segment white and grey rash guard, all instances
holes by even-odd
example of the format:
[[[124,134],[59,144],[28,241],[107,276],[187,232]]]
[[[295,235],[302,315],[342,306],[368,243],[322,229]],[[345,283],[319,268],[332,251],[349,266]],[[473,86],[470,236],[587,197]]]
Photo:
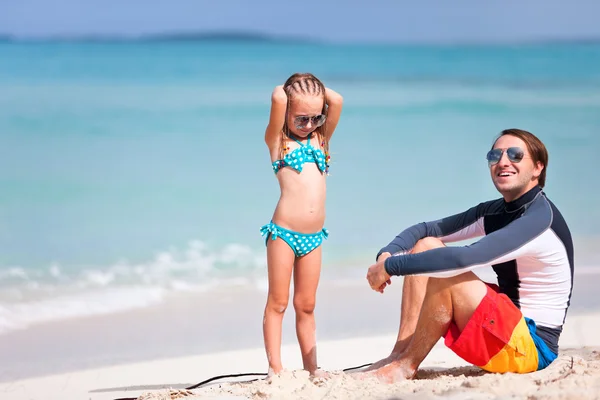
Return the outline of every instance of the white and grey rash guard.
[[[390,243],[379,251],[378,256],[385,251],[393,255],[385,261],[385,269],[389,275],[418,275],[434,277],[450,277],[479,268],[491,266],[497,275],[500,291],[508,296],[526,317],[533,319],[537,326],[537,333],[546,343],[552,351],[558,354],[558,340],[564,324],[572,293],[574,269],[574,250],[570,231],[560,212],[546,196],[541,187],[537,186],[513,202],[505,202],[502,198],[482,203],[462,213],[435,221],[417,224],[403,231]],[[439,248],[415,254],[407,254],[421,238],[435,237],[446,243],[474,238],[485,236],[471,245]]]

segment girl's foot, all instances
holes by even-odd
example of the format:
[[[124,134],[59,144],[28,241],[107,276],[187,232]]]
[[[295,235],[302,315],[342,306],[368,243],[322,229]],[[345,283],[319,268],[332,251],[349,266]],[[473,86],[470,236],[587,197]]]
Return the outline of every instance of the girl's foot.
[[[282,375],[280,374],[286,370],[282,367],[276,370],[272,367],[269,367],[267,375],[267,379],[270,380],[275,377]]]
[[[321,385],[325,384],[326,381],[332,378],[332,374],[329,372],[319,369],[317,369],[317,370],[311,373],[309,379],[312,383],[318,386]]]

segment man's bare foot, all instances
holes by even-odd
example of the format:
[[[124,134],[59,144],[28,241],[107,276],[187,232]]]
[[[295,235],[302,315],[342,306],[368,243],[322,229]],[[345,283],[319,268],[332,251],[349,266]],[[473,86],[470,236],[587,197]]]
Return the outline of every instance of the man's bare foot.
[[[392,361],[392,362],[376,370],[369,373],[383,383],[395,383],[400,381],[413,379],[415,376],[417,371],[404,363],[400,361]]]
[[[358,372],[352,372],[350,373],[353,379],[364,380],[368,379],[373,378],[375,377],[374,372],[370,371],[371,372],[360,371]]]
[[[393,355],[391,355],[372,364],[368,367],[361,372],[367,372],[376,370],[392,362],[398,358],[397,356],[392,354]]]

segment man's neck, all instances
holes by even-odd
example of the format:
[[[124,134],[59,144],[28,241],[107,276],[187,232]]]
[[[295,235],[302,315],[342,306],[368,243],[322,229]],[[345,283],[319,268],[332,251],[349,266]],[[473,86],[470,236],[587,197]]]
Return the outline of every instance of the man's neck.
[[[503,194],[503,199],[504,197],[505,202],[509,203],[514,201],[520,198],[525,194],[535,187],[538,186],[539,182],[537,180],[532,182],[524,188],[521,188],[519,191],[511,192]]]

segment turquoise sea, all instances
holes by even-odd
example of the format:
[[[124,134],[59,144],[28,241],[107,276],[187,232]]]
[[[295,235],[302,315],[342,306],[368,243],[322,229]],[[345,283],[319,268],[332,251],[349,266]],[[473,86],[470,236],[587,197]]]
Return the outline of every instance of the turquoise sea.
[[[155,304],[172,292],[205,290],[229,284],[265,286],[265,247],[258,228],[269,220],[278,199],[278,187],[263,140],[272,89],[296,71],[311,71],[345,97],[343,116],[331,143],[332,166],[328,184],[327,223],[331,235],[324,245],[324,279],[361,279],[378,250],[408,225],[452,214],[499,195],[490,181],[484,155],[500,130],[515,127],[532,131],[546,143],[550,153],[546,192],[564,214],[575,237],[577,267],[593,268],[600,263],[600,185],[595,166],[600,147],[600,44],[556,44],[487,46],[396,46],[217,41],[95,42],[31,42],[0,42],[0,333],[44,321],[118,311]]]

